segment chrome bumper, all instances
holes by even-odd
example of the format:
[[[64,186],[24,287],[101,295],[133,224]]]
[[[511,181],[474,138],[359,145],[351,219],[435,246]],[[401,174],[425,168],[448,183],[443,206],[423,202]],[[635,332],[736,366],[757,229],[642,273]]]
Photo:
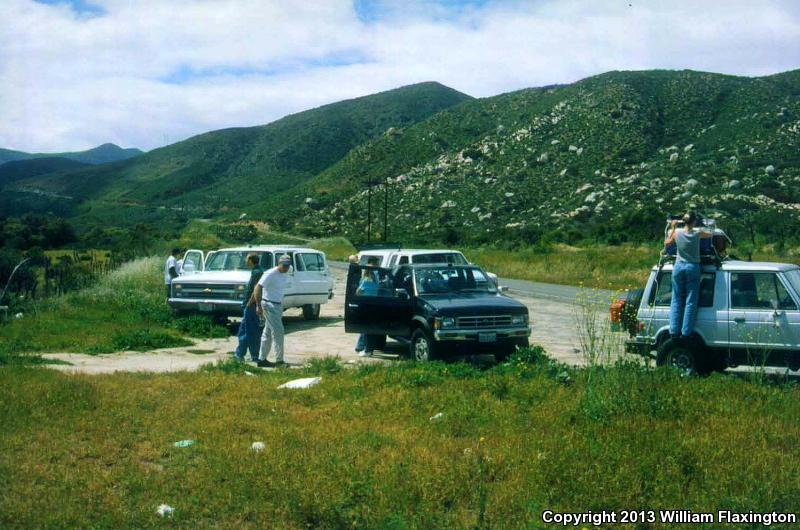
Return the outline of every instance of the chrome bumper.
[[[655,348],[655,342],[648,338],[638,336],[625,341],[625,353],[634,354],[646,356],[650,356],[650,352]]]
[[[484,333],[495,333],[498,341],[506,339],[525,338],[529,337],[531,333],[530,326],[523,328],[507,328],[485,329],[442,329],[434,331],[434,339],[438,341],[479,341],[479,334]]]
[[[217,314],[240,315],[243,309],[241,300],[200,299],[192,298],[174,298],[172,297],[168,299],[168,305],[175,310],[195,312],[203,314]]]

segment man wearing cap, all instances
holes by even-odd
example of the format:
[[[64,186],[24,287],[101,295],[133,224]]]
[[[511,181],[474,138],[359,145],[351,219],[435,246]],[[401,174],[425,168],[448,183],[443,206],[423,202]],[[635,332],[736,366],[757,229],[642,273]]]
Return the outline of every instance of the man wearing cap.
[[[284,290],[288,278],[287,273],[291,265],[291,257],[285,254],[279,257],[277,266],[265,272],[254,289],[253,297],[261,302],[257,309],[257,314],[265,316],[266,322],[261,338],[258,366],[263,367],[281,365],[285,364],[283,360],[284,350],[284,329],[282,321]],[[275,364],[271,363],[266,359],[274,343],[275,353]]]

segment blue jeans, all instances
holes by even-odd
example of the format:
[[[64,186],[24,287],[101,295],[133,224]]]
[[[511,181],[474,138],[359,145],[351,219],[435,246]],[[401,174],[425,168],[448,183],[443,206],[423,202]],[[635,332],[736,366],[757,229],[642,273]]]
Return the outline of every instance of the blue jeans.
[[[360,334],[354,351],[359,352],[366,351],[366,353],[372,353],[374,350],[373,344],[375,343],[369,337],[376,337],[373,335]]]
[[[252,360],[257,361],[259,355],[260,339],[261,331],[258,317],[255,306],[249,306],[244,309],[242,320],[239,327],[238,336],[239,343],[235,351],[235,355],[241,360],[243,360],[248,349]]]
[[[701,278],[701,265],[682,261],[676,261],[672,275],[672,295],[670,309],[670,336],[675,337],[681,335],[688,338],[693,332],[698,303]]]

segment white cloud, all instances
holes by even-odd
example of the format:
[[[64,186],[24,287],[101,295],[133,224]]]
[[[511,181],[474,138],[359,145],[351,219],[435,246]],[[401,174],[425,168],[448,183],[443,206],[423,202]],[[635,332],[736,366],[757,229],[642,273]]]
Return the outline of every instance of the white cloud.
[[[0,31],[0,146],[32,151],[82,149],[107,141],[148,149],[221,127],[264,124],[291,112],[420,81],[436,80],[475,96],[486,96],[526,87],[568,82],[609,70],[660,68],[687,68],[745,75],[762,75],[800,67],[800,5],[790,1],[754,2],[741,0],[650,2],[633,1],[581,2],[577,0],[526,2],[493,2],[447,10],[434,0],[384,2],[373,9],[382,14],[363,23],[350,1],[222,0],[151,0],[141,4],[126,0],[96,0],[106,14],[93,17],[76,15],[66,4],[44,5],[28,0],[5,0]]]

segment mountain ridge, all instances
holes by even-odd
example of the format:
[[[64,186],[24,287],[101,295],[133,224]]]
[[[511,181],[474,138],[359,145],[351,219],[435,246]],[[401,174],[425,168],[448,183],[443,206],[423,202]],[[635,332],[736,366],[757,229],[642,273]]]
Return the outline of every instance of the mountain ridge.
[[[131,158],[144,153],[137,148],[123,148],[111,143],[105,143],[96,147],[83,151],[55,153],[31,153],[20,151],[0,148],[0,164],[14,161],[40,159],[45,158],[57,158],[68,159],[83,163],[96,165]]]
[[[797,227],[800,204],[800,70],[753,78],[687,70],[612,71],[568,84],[525,89],[477,100],[436,83],[417,85],[290,115],[265,126],[214,131],[153,151],[137,159],[50,177],[45,175],[16,183],[17,188],[76,195],[78,221],[99,226],[117,218],[120,204],[138,207],[124,222],[141,222],[164,217],[157,209],[183,212],[173,218],[208,217],[235,220],[243,213],[282,229],[314,236],[345,235],[358,242],[366,233],[368,195],[372,195],[373,221],[382,220],[384,199],[389,204],[389,237],[400,233],[404,243],[490,243],[502,240],[523,244],[546,240],[613,242],[650,239],[662,229],[665,214],[698,207],[742,234],[762,233],[784,242]],[[426,97],[436,100],[423,111],[409,116]],[[371,233],[383,236],[381,223],[373,222]]]
[[[135,159],[83,169],[65,174],[38,176],[16,183],[20,187],[70,195],[79,200],[98,199],[162,205],[171,208],[193,209],[200,216],[230,204],[255,202],[278,189],[285,189],[314,175],[366,140],[393,127],[416,122],[438,111],[472,98],[438,83],[417,84],[331,104],[289,115],[265,125],[250,127],[237,127],[207,132],[149,152]],[[100,215],[99,208],[93,208],[92,215]]]

